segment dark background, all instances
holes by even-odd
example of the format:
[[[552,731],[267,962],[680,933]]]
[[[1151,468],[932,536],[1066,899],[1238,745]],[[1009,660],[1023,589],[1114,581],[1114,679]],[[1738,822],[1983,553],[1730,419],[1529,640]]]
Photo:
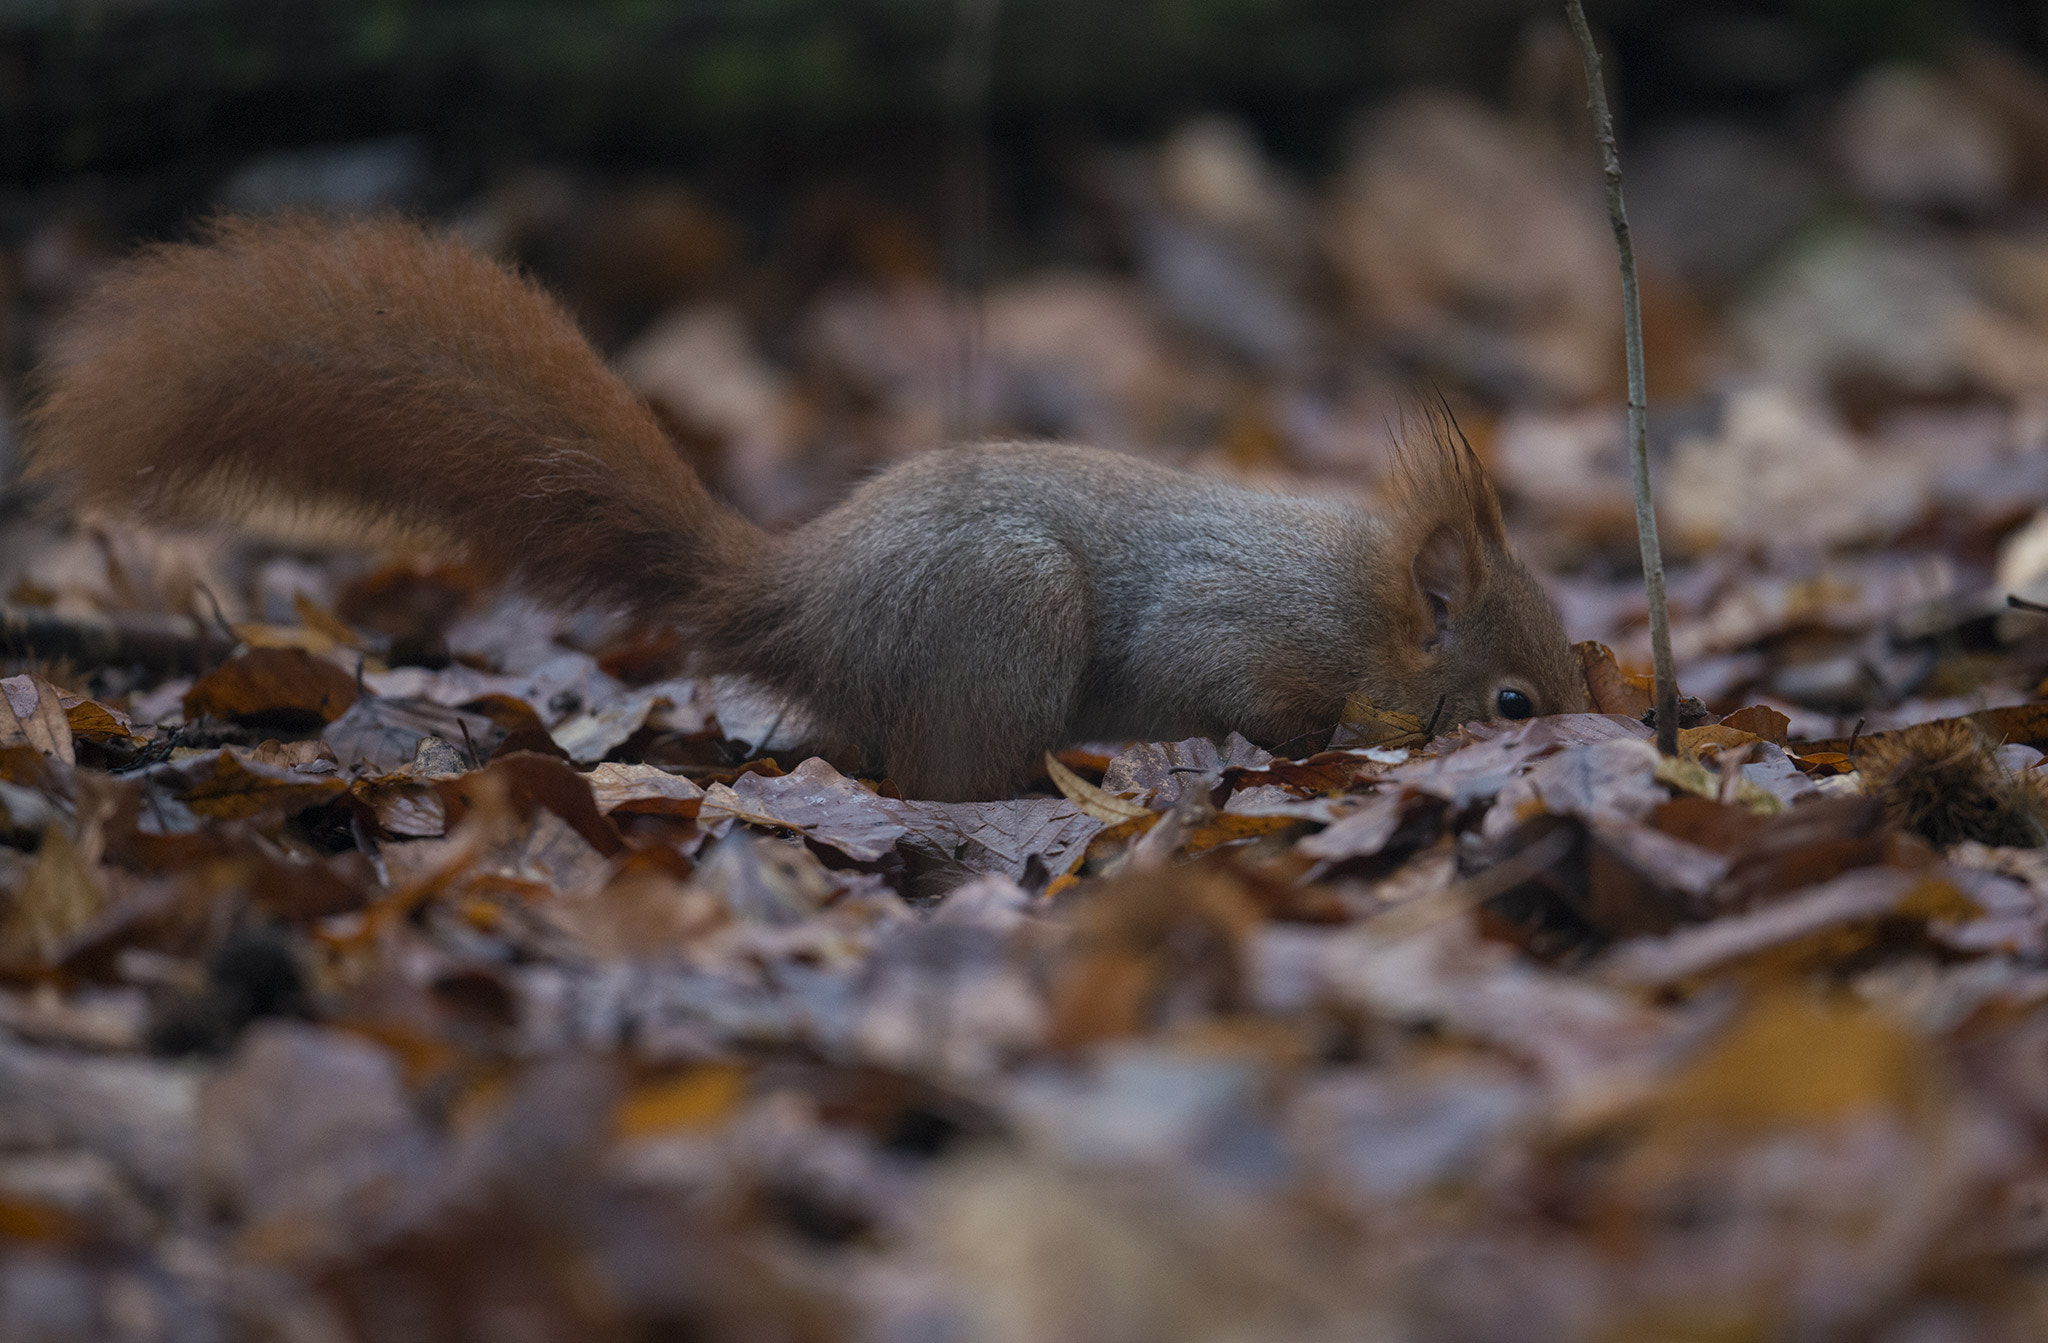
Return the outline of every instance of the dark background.
[[[541,157],[611,170],[680,172],[725,181],[727,194],[764,191],[824,166],[907,164],[948,135],[949,59],[978,0],[495,0],[156,0],[14,0],[0,9],[0,177],[28,189],[93,173],[115,182],[147,176],[124,204],[144,227],[189,209],[238,161],[265,149],[404,134],[418,138],[440,167],[436,190],[452,198],[480,176]],[[1491,96],[1512,83],[1525,30],[1559,10],[1543,0],[1434,0],[1420,4],[1347,0],[1022,0],[996,9],[986,108],[1001,183],[1029,173],[1050,147],[1082,137],[1146,137],[1195,109],[1229,108],[1247,119],[1280,158],[1312,171],[1328,162],[1346,111],[1407,83],[1449,83]],[[1776,4],[1593,0],[1588,12],[1612,48],[1621,114],[1635,124],[1680,114],[1793,119],[1874,60],[1933,55],[1971,35],[2039,56],[2048,50],[2048,7],[2009,0],[1797,0]]]

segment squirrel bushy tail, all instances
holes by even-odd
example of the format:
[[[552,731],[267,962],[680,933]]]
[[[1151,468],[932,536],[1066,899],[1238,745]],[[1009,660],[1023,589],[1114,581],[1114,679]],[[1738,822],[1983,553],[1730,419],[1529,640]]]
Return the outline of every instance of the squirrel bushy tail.
[[[648,409],[605,365],[561,307],[541,289],[455,240],[393,217],[346,222],[287,216],[216,221],[202,243],[155,246],[116,268],[62,325],[49,351],[28,435],[34,475],[67,478],[80,500],[170,521],[228,520],[245,501],[323,504],[439,533],[460,543],[482,567],[559,601],[604,601],[648,615],[681,616],[701,587],[768,545],[766,535],[715,501],[684,463]]]
[[[1553,605],[1506,545],[1496,501],[1474,457],[1440,440],[1410,461],[1400,496],[1384,511],[1250,491],[1111,452],[1057,444],[995,443],[916,455],[875,476],[800,529],[770,537],[711,499],[656,423],[542,290],[451,239],[394,219],[343,224],[287,218],[217,223],[202,244],[159,247],[116,269],[56,337],[29,432],[38,473],[67,477],[84,502],[174,520],[230,520],[242,503],[338,506],[370,520],[439,532],[494,572],[558,602],[600,601],[682,626],[702,670],[740,673],[802,709],[812,744],[851,767],[889,774],[909,795],[953,800],[997,796],[1026,781],[1046,750],[1075,738],[1169,740],[1241,732],[1259,743],[1296,743],[1332,725],[1353,693],[1383,708],[1452,722],[1575,708],[1584,685]]]

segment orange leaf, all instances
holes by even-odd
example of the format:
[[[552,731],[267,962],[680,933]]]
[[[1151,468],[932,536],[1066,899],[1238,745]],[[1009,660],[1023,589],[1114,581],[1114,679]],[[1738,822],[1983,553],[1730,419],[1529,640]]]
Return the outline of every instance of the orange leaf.
[[[674,1131],[697,1131],[712,1128],[733,1112],[744,1098],[748,1074],[740,1067],[729,1064],[705,1064],[677,1076],[635,1086],[619,1099],[613,1113],[612,1124],[615,1137],[628,1140]]]

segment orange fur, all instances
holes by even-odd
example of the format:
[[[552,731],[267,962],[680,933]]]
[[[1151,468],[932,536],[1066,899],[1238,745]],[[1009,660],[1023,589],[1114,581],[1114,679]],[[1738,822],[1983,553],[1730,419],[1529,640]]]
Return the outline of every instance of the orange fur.
[[[462,544],[485,567],[557,600],[605,600],[652,613],[676,613],[694,596],[704,574],[764,546],[762,534],[712,500],[677,455],[647,407],[607,369],[554,299],[458,242],[389,218],[337,226],[309,217],[217,221],[204,245],[152,247],[115,270],[59,330],[42,373],[43,394],[28,423],[35,474],[66,477],[86,503],[175,521],[229,517],[240,501],[315,501],[435,531]]]

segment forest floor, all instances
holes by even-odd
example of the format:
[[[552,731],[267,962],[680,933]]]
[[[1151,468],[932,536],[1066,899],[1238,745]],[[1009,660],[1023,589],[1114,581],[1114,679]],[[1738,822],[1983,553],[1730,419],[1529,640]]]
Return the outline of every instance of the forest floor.
[[[1830,150],[1752,133],[1680,133],[1630,148],[1650,321],[1656,462],[1682,689],[1702,702],[1672,759],[1654,750],[1621,418],[1613,253],[1581,141],[1444,94],[1406,98],[1367,121],[1341,173],[1306,188],[1223,121],[1091,165],[1066,251],[962,296],[919,229],[858,188],[823,189],[763,256],[687,189],[529,176],[479,197],[458,222],[557,285],[716,486],[764,520],[801,518],[864,470],[967,430],[1080,438],[1278,487],[1369,496],[1405,421],[1440,388],[1493,468],[1525,552],[1551,574],[1597,713],[1425,728],[1359,709],[1316,750],[1278,759],[1248,742],[1071,743],[1023,797],[933,804],[805,754],[801,721],[740,683],[691,678],[676,637],[486,589],[457,560],[6,517],[10,620],[119,627],[121,656],[36,658],[0,682],[0,1338],[1026,1340],[2038,1338],[2048,1326],[2048,789],[2048,619],[2005,600],[2048,596],[2048,241],[2036,226],[2048,90],[1981,52],[1952,71],[1875,74],[1832,111]],[[94,231],[64,215],[23,254],[29,328],[90,280]]]

